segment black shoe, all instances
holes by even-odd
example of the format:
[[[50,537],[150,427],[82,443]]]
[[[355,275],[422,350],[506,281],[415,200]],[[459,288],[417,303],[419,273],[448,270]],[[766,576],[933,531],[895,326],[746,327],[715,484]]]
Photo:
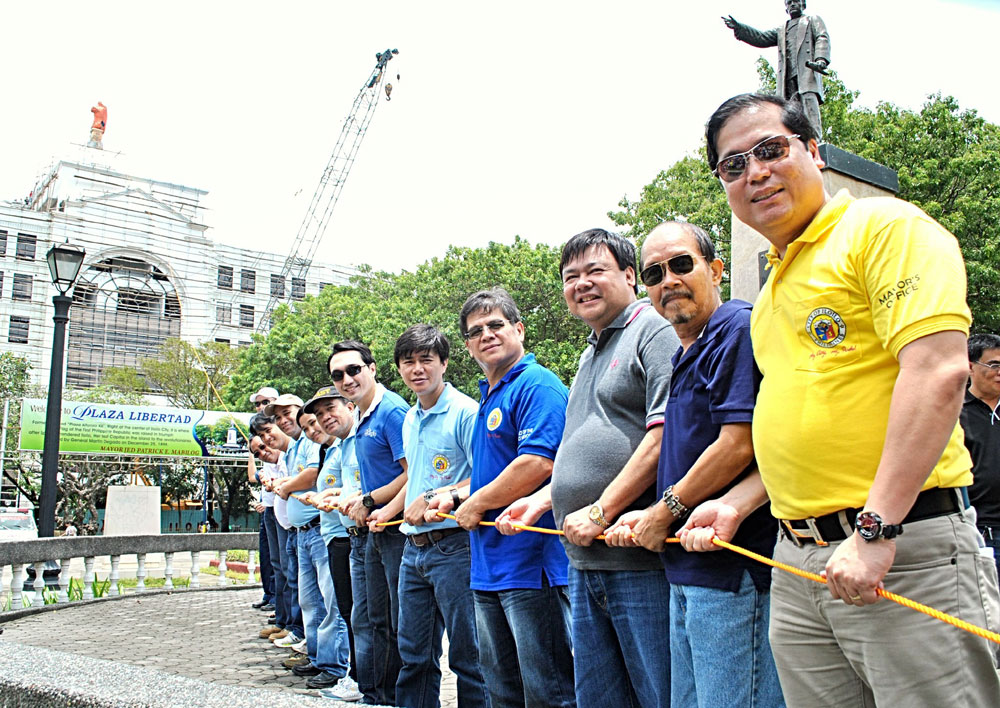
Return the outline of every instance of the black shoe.
[[[258,608],[262,611],[268,612],[272,612],[276,609],[273,603],[268,603],[263,605]]]
[[[321,670],[310,663],[306,663],[292,668],[293,673],[298,676],[316,676],[322,673]]]
[[[320,689],[335,686],[339,682],[340,678],[328,672],[323,671],[309,679],[306,684],[307,688]]]
[[[252,608],[256,609],[260,609],[262,608],[267,604],[265,600],[264,600],[259,601],[252,604]]]
[[[272,623],[276,620],[276,614],[273,613],[268,616],[268,620]]]

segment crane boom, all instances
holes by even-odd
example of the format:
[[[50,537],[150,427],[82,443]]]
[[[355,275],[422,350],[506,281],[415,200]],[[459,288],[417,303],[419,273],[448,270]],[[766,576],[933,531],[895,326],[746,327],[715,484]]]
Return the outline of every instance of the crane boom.
[[[398,53],[398,49],[388,49],[376,55],[376,65],[355,98],[327,165],[324,170],[285,262],[281,274],[284,283],[289,284],[285,296],[272,295],[261,317],[256,332],[266,334],[270,327],[272,312],[277,305],[296,296],[294,283],[304,279],[312,263],[313,258],[329,223],[331,214],[340,196],[379,101],[379,94],[384,80],[386,65]]]

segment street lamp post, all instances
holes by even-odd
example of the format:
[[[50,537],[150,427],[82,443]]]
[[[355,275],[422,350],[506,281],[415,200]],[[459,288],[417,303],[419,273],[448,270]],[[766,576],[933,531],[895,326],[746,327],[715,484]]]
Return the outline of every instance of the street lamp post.
[[[42,479],[39,518],[39,537],[52,537],[54,533],[62,397],[63,365],[65,346],[65,333],[72,298],[66,294],[76,280],[85,257],[84,249],[65,244],[51,247],[46,256],[52,280],[59,293],[53,297],[54,313],[54,329],[42,464]]]

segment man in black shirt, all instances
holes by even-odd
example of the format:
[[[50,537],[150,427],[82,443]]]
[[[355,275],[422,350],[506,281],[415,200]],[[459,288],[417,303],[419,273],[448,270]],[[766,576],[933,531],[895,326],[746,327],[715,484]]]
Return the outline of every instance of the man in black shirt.
[[[974,481],[970,489],[970,500],[977,512],[977,524],[988,545],[996,549],[1000,548],[1000,414],[997,409],[1000,398],[1000,336],[993,334],[974,334],[967,340],[970,365],[970,385],[967,391],[961,415],[961,423],[965,433],[965,443],[972,457]],[[995,559],[1000,574],[1000,559]]]

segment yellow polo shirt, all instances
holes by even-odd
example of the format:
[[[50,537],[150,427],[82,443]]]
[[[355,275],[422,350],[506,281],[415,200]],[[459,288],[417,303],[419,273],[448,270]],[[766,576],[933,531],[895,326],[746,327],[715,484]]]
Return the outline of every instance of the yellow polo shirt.
[[[826,204],[803,234],[789,245],[783,260],[772,247],[768,257],[773,269],[752,311],[751,333],[755,357],[763,376],[753,420],[753,439],[756,457],[776,518],[804,519],[864,504],[878,467],[888,421],[890,402],[899,368],[897,357],[904,345],[935,332],[955,330],[968,333],[972,315],[966,303],[966,274],[956,238],[917,207],[891,197],[856,200],[844,189]],[[923,488],[966,486],[972,482],[971,463],[958,422],[943,454]]]

